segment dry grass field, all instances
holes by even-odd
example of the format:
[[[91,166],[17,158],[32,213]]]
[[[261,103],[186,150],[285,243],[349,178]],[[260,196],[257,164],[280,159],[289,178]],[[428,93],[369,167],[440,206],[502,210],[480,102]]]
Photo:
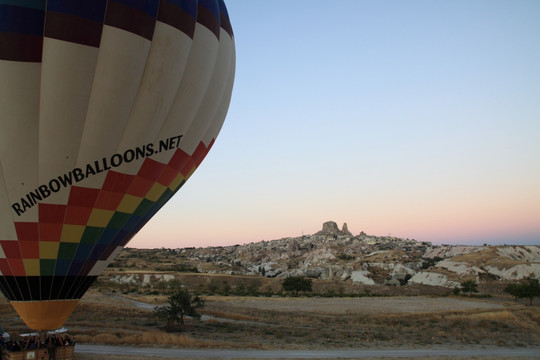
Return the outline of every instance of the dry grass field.
[[[220,319],[226,318],[238,321],[231,323],[216,322],[214,329],[208,328],[207,333],[216,333],[215,328],[221,328],[220,336],[224,336],[223,332],[231,332],[225,339],[237,341],[252,341],[267,347],[298,348],[335,348],[410,347],[443,345],[460,346],[480,345],[487,346],[540,346],[540,308],[488,301],[475,301],[452,298],[408,297],[398,298],[339,298],[335,299],[293,298],[262,299],[254,298],[223,298],[209,299],[206,313]]]
[[[282,280],[247,276],[187,273],[176,276],[184,287],[202,292],[206,305],[200,312],[204,315],[200,321],[189,319],[182,333],[167,333],[153,315],[152,307],[165,303],[165,295],[155,295],[145,287],[129,285],[115,285],[105,277],[86,294],[65,325],[80,344],[136,345],[147,347],[242,349],[307,349],[311,350],[330,349],[411,349],[438,348],[459,349],[505,347],[540,348],[540,300],[536,299],[533,306],[526,305],[527,300],[516,302],[501,291],[504,284],[481,285],[479,291],[492,297],[476,298],[449,296],[450,290],[436,287],[409,285],[400,287],[357,285],[319,280],[313,282],[313,292],[322,295],[346,293],[353,297],[326,297],[322,296],[296,297],[278,296]],[[0,324],[14,336],[29,331],[8,302],[0,300]],[[77,354],[77,360],[140,360],[137,356]],[[227,287],[233,290],[256,288],[259,294],[275,294],[270,296],[225,296]]]
[[[463,297],[439,297],[429,296],[349,298],[255,297],[207,296],[202,321],[188,320],[183,333],[165,333],[147,305],[163,303],[164,297],[134,296],[130,299],[114,294],[107,294],[93,290],[89,292],[77,307],[66,326],[79,343],[94,344],[132,344],[152,346],[203,348],[305,349],[412,348],[437,346],[466,347],[475,346],[540,347],[540,306],[517,303],[508,298],[470,299]],[[14,335],[28,331],[7,302],[1,302],[0,309],[2,326]]]

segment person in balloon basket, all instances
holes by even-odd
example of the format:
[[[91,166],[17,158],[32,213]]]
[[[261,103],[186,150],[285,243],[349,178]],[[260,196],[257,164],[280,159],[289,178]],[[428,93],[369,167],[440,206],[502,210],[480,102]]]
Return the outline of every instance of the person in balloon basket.
[[[47,351],[49,356],[49,360],[56,360],[56,346],[55,341],[53,341],[52,337],[50,337],[47,346]]]
[[[24,350],[32,350],[37,349],[37,343],[35,337],[32,336],[27,338],[24,346]]]

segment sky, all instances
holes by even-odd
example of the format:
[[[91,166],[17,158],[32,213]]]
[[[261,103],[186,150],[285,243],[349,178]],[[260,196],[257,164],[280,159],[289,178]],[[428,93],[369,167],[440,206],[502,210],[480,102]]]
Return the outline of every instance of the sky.
[[[207,158],[172,200],[127,245],[142,248],[169,248],[223,246],[307,235],[321,230],[323,222],[347,223],[351,233],[401,237],[440,244],[540,244],[540,0],[377,1],[373,0],[226,0],[235,36],[237,64],[232,100],[225,124]]]

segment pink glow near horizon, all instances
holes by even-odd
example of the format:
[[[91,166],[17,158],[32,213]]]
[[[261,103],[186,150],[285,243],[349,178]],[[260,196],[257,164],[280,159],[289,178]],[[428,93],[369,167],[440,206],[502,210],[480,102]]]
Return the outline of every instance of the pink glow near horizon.
[[[234,225],[222,223],[213,223],[214,228],[204,228],[204,221],[188,226],[182,226],[180,220],[177,225],[166,227],[157,224],[143,231],[133,239],[128,246],[143,248],[169,248],[223,246],[273,240],[288,237],[298,237],[304,235],[311,235],[321,230],[323,221],[335,221],[340,228],[345,221],[353,235],[357,235],[362,231],[369,235],[378,236],[392,236],[400,238],[407,238],[439,244],[477,245],[485,243],[494,245],[501,244],[513,244],[524,245],[531,244],[540,245],[540,239],[538,225],[533,219],[522,219],[518,222],[506,220],[503,215],[496,218],[489,217],[469,219],[465,217],[461,219],[455,219],[444,224],[424,221],[428,219],[408,219],[402,218],[392,224],[371,222],[370,225],[358,225],[369,219],[363,218],[361,222],[352,218],[341,220],[330,218],[316,222],[311,222],[308,227],[300,224],[286,224],[280,228],[271,225],[257,224],[252,225],[239,223]]]

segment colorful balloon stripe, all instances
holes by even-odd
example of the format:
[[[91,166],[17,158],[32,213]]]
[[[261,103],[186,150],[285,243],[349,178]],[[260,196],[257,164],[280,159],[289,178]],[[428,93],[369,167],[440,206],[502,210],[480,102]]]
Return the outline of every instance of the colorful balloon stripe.
[[[3,276],[0,280],[0,288],[5,289],[10,282],[15,283],[19,293],[4,292],[9,300],[21,300],[28,296],[34,300],[51,299],[50,294],[60,294],[53,299],[66,299],[75,298],[86,291],[96,277],[88,275],[99,261],[109,262],[114,251],[124,246],[142,227],[179,189],[202,161],[211,147],[212,143],[207,148],[202,142],[191,157],[178,148],[169,164],[161,164],[150,159],[146,159],[138,174],[133,176],[110,171],[102,189],[72,187],[68,205],[41,203],[39,207],[39,223],[25,222],[15,223],[19,241],[0,241],[1,248],[0,271]],[[71,291],[59,291],[67,286],[71,289],[75,283],[82,281],[80,277],[84,278],[83,286],[77,286]],[[140,197],[141,191],[146,193]],[[130,191],[137,195],[130,195]]]
[[[191,38],[193,37],[195,20],[209,29],[219,38],[219,32],[220,26],[232,36],[232,30],[224,4],[217,6],[217,2],[213,2],[204,4],[201,1],[198,5],[196,1],[161,1],[158,16],[158,20],[182,31]]]
[[[198,2],[194,0],[167,1],[151,0],[147,1],[117,0],[62,0],[12,1],[2,0],[0,6],[0,59],[14,61],[40,62],[42,57],[42,36],[99,48],[103,24],[105,24],[125,30],[151,40],[156,20],[163,22],[176,28],[192,38],[196,21],[211,30],[219,40],[220,27],[233,36],[231,24],[223,1],[208,0]]]
[[[102,21],[100,22],[59,12],[49,11],[47,13],[47,20],[45,25],[44,36],[47,37],[94,47],[99,47],[103,25]]]
[[[12,4],[4,4],[0,3],[0,32],[6,32],[33,35],[42,35],[44,22],[44,7],[33,7],[19,6]]]
[[[113,3],[121,4],[146,13],[151,16],[155,17],[161,0],[108,0],[109,6]]]
[[[75,17],[82,18],[94,21],[94,22],[103,23],[104,16],[107,5],[107,0],[78,0],[74,1],[58,0],[47,0],[46,3],[47,11],[61,13],[74,16]],[[47,23],[49,20],[47,17]]]
[[[151,41],[153,33],[156,19],[155,18],[156,14],[142,10],[136,7],[130,6],[121,1],[109,1],[105,20],[105,24],[125,30],[143,37]],[[159,2],[153,1],[157,4]],[[157,5],[155,9],[157,11]]]
[[[40,7],[35,4],[31,7],[27,6],[18,6],[10,5],[8,1],[7,5],[0,3],[0,45],[0,59],[12,61],[33,62],[41,62],[43,41],[42,35],[44,23],[44,6]]]
[[[223,29],[232,37],[234,36],[232,26],[230,22],[230,20],[227,9],[223,0],[218,0],[219,4],[220,12],[220,24]]]
[[[198,10],[197,15],[197,21],[206,27],[213,32],[215,36],[219,39],[220,35],[220,15],[219,6],[216,1],[208,1],[204,0],[199,2]]]

